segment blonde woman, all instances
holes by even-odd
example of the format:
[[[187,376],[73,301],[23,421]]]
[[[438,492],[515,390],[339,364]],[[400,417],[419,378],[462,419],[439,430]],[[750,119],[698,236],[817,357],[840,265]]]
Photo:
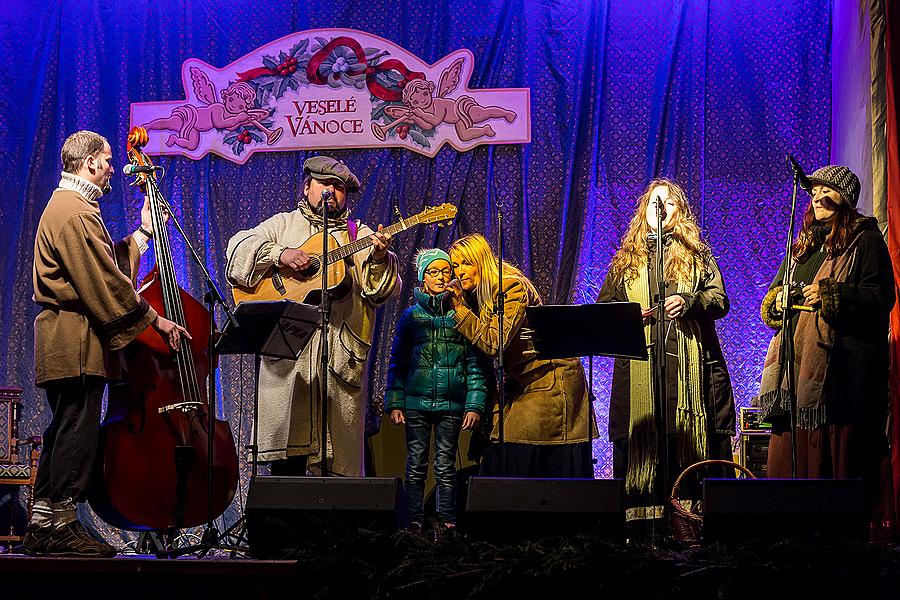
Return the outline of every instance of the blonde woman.
[[[597,430],[593,425],[589,428],[588,394],[582,365],[577,359],[538,359],[529,335],[526,306],[542,304],[540,297],[530,280],[517,268],[504,262],[502,290],[505,294],[503,347],[506,383],[504,422],[506,461],[501,465],[498,443],[491,443],[485,452],[480,474],[516,477],[593,477],[589,439]],[[501,286],[497,258],[484,236],[473,234],[454,242],[449,252],[457,281],[449,286],[455,311],[455,328],[488,357],[497,358],[500,352],[499,320],[495,308]],[[494,409],[491,442],[497,442],[499,413]]]
[[[628,497],[626,520],[653,523],[662,517],[663,501],[674,479],[686,467],[705,458],[730,458],[730,438],[734,433],[734,404],[731,384],[715,328],[715,321],[728,314],[729,304],[720,270],[696,223],[684,190],[671,180],[659,179],[652,181],[643,192],[602,287],[598,301],[637,301],[642,307],[648,344],[656,342],[656,318],[666,318],[666,381],[669,481],[663,481],[662,452],[660,448],[661,411],[653,393],[653,361],[615,360],[609,414],[609,438],[614,444],[614,476],[625,479]],[[661,308],[658,301],[656,269],[657,201],[664,205],[663,237],[666,298]]]

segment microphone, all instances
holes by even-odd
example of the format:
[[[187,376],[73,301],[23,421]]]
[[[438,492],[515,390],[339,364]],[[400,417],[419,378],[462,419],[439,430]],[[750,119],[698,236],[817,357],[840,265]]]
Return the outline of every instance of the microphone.
[[[656,196],[656,210],[658,218],[658,222],[662,222],[666,220],[667,214],[666,209],[659,196]]]
[[[324,189],[321,194],[321,202],[324,204],[330,201],[334,196],[334,192],[329,189]]]
[[[812,183],[805,174],[804,171],[797,161],[791,155],[787,155],[787,159],[788,165],[798,182],[801,188],[807,191],[811,190],[813,186]]]
[[[164,167],[156,165],[136,165],[129,163],[124,166],[122,170],[125,175],[128,176],[146,173],[151,173],[157,171],[163,171]]]

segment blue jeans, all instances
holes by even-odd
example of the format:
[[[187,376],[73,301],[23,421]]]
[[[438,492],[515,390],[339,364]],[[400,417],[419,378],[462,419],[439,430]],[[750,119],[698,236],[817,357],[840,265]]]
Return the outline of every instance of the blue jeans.
[[[423,519],[424,490],[427,474],[431,435],[434,429],[435,458],[434,463],[434,474],[437,485],[437,500],[436,504],[438,517],[444,523],[456,523],[456,482],[457,476],[455,464],[458,441],[462,423],[462,414],[458,412],[449,412],[404,410],[407,450],[406,491],[410,522],[422,523]]]

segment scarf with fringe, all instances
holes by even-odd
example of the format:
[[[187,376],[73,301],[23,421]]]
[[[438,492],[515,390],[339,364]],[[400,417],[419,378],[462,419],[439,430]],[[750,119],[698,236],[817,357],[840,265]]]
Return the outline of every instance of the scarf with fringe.
[[[827,423],[825,382],[830,362],[831,352],[835,338],[835,330],[822,318],[820,311],[799,313],[793,335],[794,355],[794,374],[796,398],[791,398],[782,355],[782,335],[780,331],[770,341],[765,359],[759,394],[755,404],[761,408],[764,420],[778,413],[787,414],[791,411],[792,406],[796,405],[796,426],[805,429],[813,429]],[[858,233],[845,252],[834,258],[827,257],[817,272],[812,283],[827,279],[845,282],[852,266],[855,246],[859,237]],[[794,280],[792,271],[790,280]]]
[[[672,329],[677,337],[678,351],[678,393],[676,405],[676,448],[679,464],[689,465],[708,457],[706,424],[707,414],[702,390],[703,358],[699,326],[693,319],[676,318]],[[659,454],[655,395],[653,390],[654,360],[648,361],[630,361],[630,412],[627,478],[625,490],[649,493],[655,489]],[[638,278],[625,285],[627,298],[643,307],[650,306],[648,269],[640,269]],[[696,268],[691,283],[678,282],[677,293],[694,292],[700,284]],[[644,325],[645,340],[649,346],[651,323]],[[660,304],[659,311],[664,311]]]

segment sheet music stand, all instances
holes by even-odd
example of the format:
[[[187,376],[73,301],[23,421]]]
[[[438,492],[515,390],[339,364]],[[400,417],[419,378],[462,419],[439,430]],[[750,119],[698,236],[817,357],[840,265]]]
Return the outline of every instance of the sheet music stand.
[[[233,328],[229,321],[215,347],[216,354],[253,354],[255,358],[255,379],[253,429],[253,439],[250,447],[252,459],[252,479],[257,475],[258,443],[259,375],[262,356],[297,359],[318,327],[319,319],[317,307],[288,300],[273,301],[248,301],[240,303],[232,314],[238,326]]]
[[[554,305],[530,306],[526,308],[529,326],[533,331],[534,346],[541,358],[568,358],[588,356],[607,356],[637,360],[648,360],[648,351],[643,329],[640,305],[635,302],[609,302],[580,305]]]
[[[640,304],[635,302],[610,302],[579,305],[542,305],[525,307],[534,346],[540,359],[589,357],[589,419],[588,428],[590,440],[594,425],[593,392],[593,356],[607,356],[637,360],[649,360],[648,349],[644,334]]]
[[[319,326],[319,312],[317,307],[288,300],[273,301],[246,301],[238,304],[215,346],[214,352],[219,355],[232,354],[253,354],[255,358],[252,444],[250,444],[252,468],[251,484],[257,475],[258,452],[259,376],[262,356],[290,359],[297,359]],[[222,545],[221,547],[235,551],[243,549],[240,545],[245,538],[245,516],[241,517],[224,532],[221,539],[236,537],[236,545]],[[232,322],[238,323],[236,327],[232,326]]]

